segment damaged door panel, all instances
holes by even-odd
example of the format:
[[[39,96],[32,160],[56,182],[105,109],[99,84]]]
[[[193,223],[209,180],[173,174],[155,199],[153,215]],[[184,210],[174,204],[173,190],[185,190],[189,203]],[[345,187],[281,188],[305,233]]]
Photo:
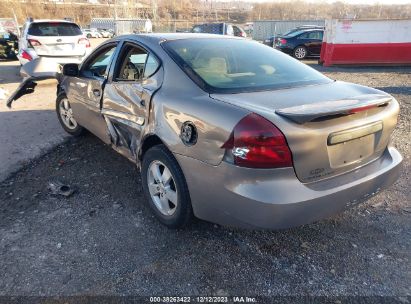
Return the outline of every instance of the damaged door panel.
[[[131,159],[136,160],[138,151],[149,111],[150,103],[152,97],[156,90],[160,88],[162,80],[162,73],[158,72],[160,64],[158,59],[141,47],[132,43],[125,43],[121,51],[116,65],[113,70],[113,78],[106,85],[103,99],[102,112],[105,118],[114,148],[124,155]]]
[[[49,79],[56,79],[60,81],[62,76],[61,69],[60,65],[54,62],[50,61],[45,58],[40,57],[29,62],[22,66],[20,73],[23,77],[22,81],[18,88],[11,94],[6,103],[7,107],[11,108],[13,102],[25,95],[30,94],[34,92],[37,85],[36,81],[39,81]]]

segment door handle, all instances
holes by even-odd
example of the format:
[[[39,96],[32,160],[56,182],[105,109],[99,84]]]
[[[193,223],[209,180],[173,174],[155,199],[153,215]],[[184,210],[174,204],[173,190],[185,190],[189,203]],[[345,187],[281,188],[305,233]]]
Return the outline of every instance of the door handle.
[[[100,97],[100,93],[101,94],[99,89],[95,89],[94,88],[93,93],[95,97]]]

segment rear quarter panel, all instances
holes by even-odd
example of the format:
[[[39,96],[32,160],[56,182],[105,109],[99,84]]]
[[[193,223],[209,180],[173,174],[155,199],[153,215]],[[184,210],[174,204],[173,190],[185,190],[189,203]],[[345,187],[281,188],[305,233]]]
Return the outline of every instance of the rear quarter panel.
[[[157,56],[162,59],[162,63],[164,70],[164,78],[162,86],[154,95],[151,104],[148,125],[144,135],[156,134],[167,146],[174,153],[194,158],[212,165],[217,165],[222,161],[225,151],[221,146],[227,141],[234,127],[249,111],[231,104],[213,99],[204,91],[199,88],[177,65],[162,48],[158,45],[154,50]],[[186,146],[180,138],[181,132],[181,128],[184,122],[192,122],[198,132],[197,141],[194,145]]]

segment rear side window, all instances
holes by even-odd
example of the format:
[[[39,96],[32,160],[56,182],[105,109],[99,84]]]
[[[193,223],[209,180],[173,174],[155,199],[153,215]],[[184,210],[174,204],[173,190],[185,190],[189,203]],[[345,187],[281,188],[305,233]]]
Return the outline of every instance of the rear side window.
[[[157,70],[160,64],[159,63],[155,56],[153,54],[149,54],[149,56],[147,59],[145,68],[144,73],[144,78],[147,78],[153,75]]]
[[[315,39],[322,40],[323,36],[323,33],[319,31],[314,31],[316,32],[310,32],[308,36],[309,39]]]
[[[42,22],[40,23],[32,23],[29,28],[28,33],[29,35],[38,36],[75,36],[82,35],[82,31],[80,30],[79,26],[73,23],[57,22]]]
[[[126,45],[122,53],[121,59],[118,62],[115,73],[114,78],[117,81],[141,81],[153,75],[157,70],[159,66],[159,62],[154,55],[137,46],[133,45]]]
[[[245,92],[276,89],[313,84],[327,83],[331,80],[315,70],[289,56],[257,42],[240,39],[199,39],[180,39],[161,43],[169,54],[189,76],[201,87],[208,92],[229,93]]]

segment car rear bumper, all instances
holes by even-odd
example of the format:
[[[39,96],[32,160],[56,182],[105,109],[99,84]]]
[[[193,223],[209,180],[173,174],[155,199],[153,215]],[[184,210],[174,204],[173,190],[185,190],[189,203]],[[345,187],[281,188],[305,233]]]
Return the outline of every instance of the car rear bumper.
[[[336,177],[316,182],[304,184],[297,179],[292,168],[274,169],[254,169],[242,168],[223,162],[217,166],[212,166],[192,158],[175,155],[185,175],[190,193],[194,214],[199,218],[224,225],[249,228],[279,229],[292,227],[313,222],[333,215],[361,202],[394,183],[399,175],[402,161],[402,157],[395,148],[389,147],[380,158],[360,168]]]
[[[280,47],[276,45],[274,47],[275,49],[290,55],[293,53],[293,49],[288,47]]]
[[[33,50],[26,50],[27,53],[34,59],[41,57],[46,58],[51,61],[59,64],[74,63],[80,64],[84,59],[84,58],[90,54],[91,50],[92,49],[88,48],[85,53],[84,55],[78,56],[40,56]],[[20,52],[19,52],[18,56],[19,62],[23,65],[28,62],[30,61],[26,59],[25,59],[20,56]]]

